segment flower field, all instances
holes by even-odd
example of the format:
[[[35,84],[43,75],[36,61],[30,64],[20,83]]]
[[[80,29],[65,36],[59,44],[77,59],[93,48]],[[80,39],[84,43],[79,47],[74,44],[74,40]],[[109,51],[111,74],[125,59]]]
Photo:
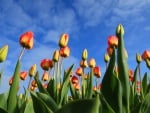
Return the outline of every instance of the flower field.
[[[68,47],[69,35],[65,33],[61,35],[61,36],[58,42],[59,50],[55,50],[52,59],[43,59],[40,63],[41,68],[43,72],[42,78],[40,78],[39,72],[36,67],[36,64],[33,64],[30,68],[28,72],[24,71],[21,71],[21,67],[23,64],[21,60],[25,50],[32,50],[34,43],[34,33],[31,31],[26,32],[20,36],[19,42],[22,48],[20,55],[17,61],[13,76],[10,78],[9,82],[10,88],[8,92],[4,92],[0,94],[0,113],[150,113],[150,86],[149,77],[147,72],[143,75],[141,75],[141,67],[140,63],[144,61],[148,69],[150,66],[150,50],[145,50],[142,55],[136,53],[136,58],[137,64],[134,71],[129,69],[127,62],[128,57],[127,52],[124,45],[124,30],[123,25],[119,24],[116,29],[116,36],[108,36],[108,45],[107,52],[104,56],[104,60],[106,64],[106,70],[100,84],[98,80],[101,76],[101,71],[94,58],[88,59],[88,50],[85,48],[81,55],[81,61],[79,62],[80,66],[75,70],[73,70],[74,64],[71,64],[68,69],[63,70],[63,65],[64,59],[68,58],[70,54],[70,48]],[[2,63],[6,60],[8,52],[9,46],[5,44],[0,50],[0,63]],[[28,75],[30,78],[27,88],[24,88],[24,93],[19,94],[19,88],[21,87],[20,80],[25,81]],[[89,67],[89,73],[84,71]]]

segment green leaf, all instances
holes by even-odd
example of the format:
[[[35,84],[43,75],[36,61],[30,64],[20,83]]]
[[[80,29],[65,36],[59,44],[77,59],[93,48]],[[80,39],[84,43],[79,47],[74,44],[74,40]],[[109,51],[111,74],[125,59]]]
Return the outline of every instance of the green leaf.
[[[55,112],[56,113],[99,113],[99,109],[100,101],[99,103],[99,98],[97,95],[97,98],[93,99],[89,99],[75,100],[63,106],[62,108]]]
[[[115,34],[118,36],[118,49],[117,53],[118,67],[119,68],[118,72],[119,70],[118,74],[119,72],[118,76],[121,83],[122,89],[123,89],[122,92],[123,111],[125,111],[127,113],[131,112],[129,110],[129,105],[130,91],[129,80],[128,69],[127,60],[125,52],[124,42],[123,35],[121,32],[122,30],[123,32],[123,28],[122,25],[119,25],[121,30],[119,31],[120,33]]]
[[[116,113],[121,113],[122,111],[122,101],[121,88],[121,84],[118,78],[117,77],[116,73],[114,73],[115,61],[115,56],[116,58],[115,51],[116,50],[114,50],[110,60],[110,62],[107,69],[103,79],[102,82],[102,87],[101,91],[104,97],[109,104]]]
[[[145,98],[142,104],[141,103],[140,112],[138,113],[149,113],[150,111],[150,93],[148,93]]]
[[[40,99],[41,97],[41,101],[42,99],[44,103],[45,101],[45,103],[53,112],[59,109],[58,108],[58,107],[56,103],[51,96],[43,93],[38,92],[37,95]]]
[[[142,89],[144,96],[147,94],[148,84],[148,77],[147,73],[145,73],[142,81]]]
[[[16,67],[14,72],[12,85],[11,85],[8,97],[8,102],[7,100],[8,104],[7,102],[7,108],[9,113],[14,113],[17,105],[17,94],[19,87],[20,77],[19,79],[20,67],[21,67],[20,60],[18,60]]]
[[[34,112],[37,113],[53,113],[45,103],[46,102],[44,102],[39,98],[37,96],[34,92],[30,92],[33,102]]]
[[[68,93],[69,85],[70,77],[70,73],[73,67],[73,64],[69,69],[65,76],[66,76],[66,79],[63,81],[62,86],[61,92],[60,95],[60,99],[59,106],[61,106],[63,101],[64,98],[65,100],[65,97]]]
[[[38,70],[34,78],[37,84],[38,88],[40,92],[48,94],[47,90],[44,88],[40,80],[39,79],[39,75]]]
[[[0,108],[7,110],[7,105],[8,93],[4,93],[0,94]]]
[[[73,99],[79,99],[80,97],[79,92],[78,94],[77,89],[76,91],[72,83],[70,81],[70,89],[71,95]]]
[[[1,108],[0,109],[0,113],[9,113],[7,111]]]
[[[32,100],[30,100],[27,104],[25,108],[24,113],[35,113],[34,110]]]

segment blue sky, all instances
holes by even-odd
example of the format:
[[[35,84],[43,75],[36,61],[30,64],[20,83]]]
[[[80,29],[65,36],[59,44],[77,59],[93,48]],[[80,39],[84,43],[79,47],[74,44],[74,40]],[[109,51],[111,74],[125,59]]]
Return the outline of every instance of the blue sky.
[[[28,70],[30,66],[36,63],[41,75],[40,61],[44,58],[51,58],[54,50],[59,48],[58,43],[59,38],[62,33],[68,33],[70,37],[69,40],[69,44],[68,44],[71,49],[71,56],[63,62],[66,67],[70,66],[71,64],[75,64],[75,67],[78,67],[82,52],[86,47],[89,54],[89,58],[95,58],[97,63],[101,68],[102,74],[104,74],[105,70],[105,66],[103,58],[106,51],[107,45],[107,37],[110,35],[114,35],[116,27],[119,23],[123,24],[125,30],[125,34],[124,38],[127,51],[129,56],[128,59],[129,68],[135,69],[136,64],[135,55],[138,51],[141,55],[145,49],[150,49],[149,43],[150,41],[150,12],[149,8],[150,4],[150,0],[85,0],[0,0],[0,47],[6,44],[10,45],[9,46],[9,53],[6,62],[0,64],[0,70],[3,70],[3,78],[2,83],[0,87],[0,92],[8,90],[8,80],[13,73],[16,63],[18,57],[21,50],[21,46],[19,44],[19,38],[21,34],[29,30],[33,31],[35,35],[35,39],[34,48],[26,51],[22,59],[22,65],[21,70]],[[145,65],[145,63],[142,63],[143,73],[148,70]]]

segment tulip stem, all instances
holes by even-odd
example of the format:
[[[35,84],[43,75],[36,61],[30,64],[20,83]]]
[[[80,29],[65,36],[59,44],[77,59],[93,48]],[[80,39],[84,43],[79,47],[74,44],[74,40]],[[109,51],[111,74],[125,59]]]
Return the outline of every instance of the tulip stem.
[[[30,77],[28,85],[28,91],[31,83],[31,81],[32,77]]]
[[[25,49],[24,47],[21,51],[19,58],[20,61],[22,57],[25,50]]]

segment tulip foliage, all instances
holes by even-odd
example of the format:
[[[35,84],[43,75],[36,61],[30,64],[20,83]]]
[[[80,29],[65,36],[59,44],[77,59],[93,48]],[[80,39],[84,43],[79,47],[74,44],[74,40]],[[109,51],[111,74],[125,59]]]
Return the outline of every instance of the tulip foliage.
[[[68,45],[69,35],[65,34],[61,35],[59,43],[60,50],[55,50],[52,60],[48,59],[43,59],[40,65],[44,73],[41,80],[39,72],[36,68],[36,63],[29,69],[29,75],[30,79],[29,81],[28,88],[24,87],[24,94],[19,94],[18,92],[21,85],[19,80],[25,80],[28,73],[25,71],[21,72],[21,67],[22,63],[21,58],[23,56],[23,52],[27,49],[29,50],[32,49],[34,36],[31,31],[23,34],[20,38],[20,44],[23,48],[18,59],[13,75],[9,83],[10,87],[9,91],[4,93],[0,94],[0,113],[149,113],[150,109],[150,88],[149,77],[147,72],[142,76],[140,72],[141,67],[140,66],[142,59],[145,61],[148,68],[150,67],[150,53],[147,49],[142,56],[138,54],[136,55],[137,65],[134,71],[129,70],[127,62],[127,56],[124,41],[124,30],[123,25],[119,24],[116,30],[116,36],[110,36],[108,40],[108,53],[104,55],[104,60],[106,64],[106,71],[103,76],[101,84],[97,80],[102,76],[101,73],[100,68],[96,63],[95,59],[91,58],[88,65],[87,59],[88,57],[88,52],[85,48],[82,54],[80,65],[75,72],[73,69],[75,64],[73,64],[67,69],[63,69],[63,62],[70,54],[70,49]],[[5,46],[0,49],[0,61],[1,63],[6,60],[8,50],[8,46]],[[84,70],[89,67],[89,71],[87,74]],[[74,75],[73,70],[75,73],[77,75]],[[2,76],[2,72],[0,78],[0,80]]]

